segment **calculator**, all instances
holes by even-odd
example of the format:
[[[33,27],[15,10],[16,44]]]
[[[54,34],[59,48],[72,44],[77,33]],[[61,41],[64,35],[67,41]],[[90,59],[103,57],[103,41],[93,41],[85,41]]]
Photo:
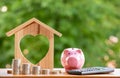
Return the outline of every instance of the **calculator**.
[[[68,70],[67,72],[68,74],[77,75],[84,75],[97,74],[102,74],[109,73],[114,71],[114,68],[106,67],[86,67],[88,68],[76,69]]]

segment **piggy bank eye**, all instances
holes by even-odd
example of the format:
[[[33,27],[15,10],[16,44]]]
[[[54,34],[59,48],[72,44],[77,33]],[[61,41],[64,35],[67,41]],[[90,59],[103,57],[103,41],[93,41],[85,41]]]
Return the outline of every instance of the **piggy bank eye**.
[[[69,55],[72,53],[68,52],[68,56]]]
[[[76,51],[74,54],[76,55]]]
[[[67,54],[70,55],[70,53]]]

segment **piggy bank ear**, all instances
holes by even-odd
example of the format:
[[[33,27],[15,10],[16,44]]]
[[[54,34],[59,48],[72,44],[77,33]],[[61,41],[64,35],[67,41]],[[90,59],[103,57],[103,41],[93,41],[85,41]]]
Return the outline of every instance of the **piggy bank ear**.
[[[64,50],[64,53],[66,56],[69,51],[68,50]]]
[[[75,50],[79,53],[81,53],[81,50]]]

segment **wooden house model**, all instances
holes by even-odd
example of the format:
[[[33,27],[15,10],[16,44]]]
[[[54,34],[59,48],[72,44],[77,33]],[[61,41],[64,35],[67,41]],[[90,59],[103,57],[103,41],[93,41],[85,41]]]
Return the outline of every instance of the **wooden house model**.
[[[21,51],[20,46],[20,42],[23,37],[27,35],[31,35],[35,36],[39,34],[41,34],[47,37],[49,41],[49,48],[47,53],[43,59],[41,60],[40,61],[37,65],[40,65],[42,69],[43,68],[47,68],[52,69],[54,66],[54,34],[55,34],[60,37],[62,36],[62,34],[52,28],[38,20],[39,19],[33,18],[24,23],[20,25],[6,33],[7,36],[11,36],[11,35],[15,34],[15,50],[14,55],[15,59],[21,59],[21,62],[24,63],[30,63],[28,59],[24,57]]]

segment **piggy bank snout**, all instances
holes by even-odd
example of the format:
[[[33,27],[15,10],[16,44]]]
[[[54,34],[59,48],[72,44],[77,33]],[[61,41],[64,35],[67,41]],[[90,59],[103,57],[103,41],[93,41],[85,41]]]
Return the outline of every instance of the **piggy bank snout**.
[[[78,63],[78,59],[76,57],[72,56],[67,58],[67,63],[70,67],[75,68],[76,68]]]

